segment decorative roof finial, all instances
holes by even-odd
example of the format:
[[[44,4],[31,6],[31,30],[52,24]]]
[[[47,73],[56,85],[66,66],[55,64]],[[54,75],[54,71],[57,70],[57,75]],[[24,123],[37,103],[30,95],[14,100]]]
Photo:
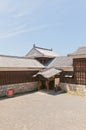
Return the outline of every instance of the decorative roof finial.
[[[35,44],[33,44],[33,48],[35,48]]]

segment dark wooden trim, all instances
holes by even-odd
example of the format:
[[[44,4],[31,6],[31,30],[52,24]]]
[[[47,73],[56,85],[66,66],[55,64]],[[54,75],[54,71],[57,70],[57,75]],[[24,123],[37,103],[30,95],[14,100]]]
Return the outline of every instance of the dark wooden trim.
[[[20,83],[31,82],[36,81],[36,78],[33,78],[33,75],[37,73],[37,71],[0,71],[0,85],[4,85],[11,84]]]

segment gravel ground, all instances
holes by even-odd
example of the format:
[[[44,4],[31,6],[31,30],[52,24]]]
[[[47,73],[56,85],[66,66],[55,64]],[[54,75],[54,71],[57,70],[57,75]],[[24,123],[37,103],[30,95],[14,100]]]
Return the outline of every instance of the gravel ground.
[[[12,98],[0,100],[0,130],[86,130],[86,98],[82,97],[65,94],[53,95],[48,94],[41,92],[35,92],[35,93],[19,96]]]

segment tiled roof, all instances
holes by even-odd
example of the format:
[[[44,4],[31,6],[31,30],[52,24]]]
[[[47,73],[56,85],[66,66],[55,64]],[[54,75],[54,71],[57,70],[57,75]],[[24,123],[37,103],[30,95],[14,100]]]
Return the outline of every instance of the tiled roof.
[[[58,55],[56,53],[51,50],[46,49],[36,48],[36,50],[37,50],[45,56],[47,56],[56,57]]]
[[[73,59],[70,57],[64,56],[60,56],[62,57],[57,57],[52,60],[48,62],[49,63],[45,65],[49,68],[50,67],[61,68],[59,69],[67,67],[72,67],[73,65]]]
[[[57,54],[53,51],[51,50],[53,49],[47,49],[34,46],[31,50],[32,51],[28,51],[30,52],[25,56],[28,57],[57,57]]]
[[[42,70],[36,74],[36,76],[40,75],[44,77],[44,78],[48,78],[47,79],[52,77],[60,73],[62,71],[54,68],[48,68],[50,69],[46,69]]]
[[[30,59],[29,57],[29,59],[21,57],[7,56],[0,56],[0,67],[11,67],[18,68],[16,67],[21,68],[19,67],[24,68],[44,68],[44,66],[36,60],[34,59]]]
[[[68,56],[79,55],[86,55],[86,46],[84,46],[79,48],[76,50],[76,51],[70,54],[68,54]]]

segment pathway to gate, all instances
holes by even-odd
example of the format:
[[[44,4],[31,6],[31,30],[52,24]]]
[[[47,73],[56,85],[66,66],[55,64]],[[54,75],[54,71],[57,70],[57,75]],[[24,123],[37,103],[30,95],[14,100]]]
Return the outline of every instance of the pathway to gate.
[[[13,97],[15,98],[11,98],[0,100],[0,130],[86,130],[86,98],[77,96],[74,96],[66,94],[61,94],[53,95],[42,92],[36,92],[34,93],[29,94]]]

